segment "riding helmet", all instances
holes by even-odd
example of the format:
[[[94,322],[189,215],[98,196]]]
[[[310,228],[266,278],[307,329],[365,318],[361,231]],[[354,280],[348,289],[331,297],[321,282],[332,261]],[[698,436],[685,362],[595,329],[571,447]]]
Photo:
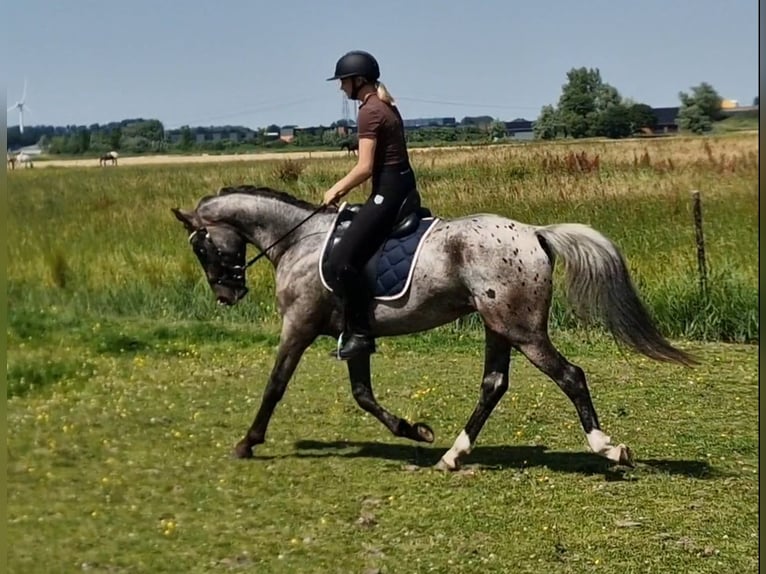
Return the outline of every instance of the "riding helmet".
[[[334,75],[326,80],[328,81],[346,78],[356,76],[360,76],[371,82],[377,81],[380,76],[380,72],[378,63],[372,55],[364,51],[357,50],[348,52],[337,61]]]

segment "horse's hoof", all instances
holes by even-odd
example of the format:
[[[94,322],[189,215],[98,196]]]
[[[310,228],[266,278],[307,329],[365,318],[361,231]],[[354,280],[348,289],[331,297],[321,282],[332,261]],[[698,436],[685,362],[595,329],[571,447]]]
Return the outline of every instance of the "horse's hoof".
[[[620,450],[619,464],[629,467],[634,468],[635,464],[633,454],[630,448],[621,443],[617,448],[621,449]]]
[[[236,445],[233,454],[234,457],[240,459],[249,459],[253,458],[253,452],[252,447],[243,442],[241,442]]]
[[[421,442],[432,443],[434,442],[435,436],[434,431],[427,425],[423,423],[415,423],[412,427],[414,434],[414,439]]]
[[[448,464],[443,460],[445,459],[441,459],[434,465],[434,469],[442,471],[446,471],[451,472],[459,470],[459,464],[456,460],[454,466]]]

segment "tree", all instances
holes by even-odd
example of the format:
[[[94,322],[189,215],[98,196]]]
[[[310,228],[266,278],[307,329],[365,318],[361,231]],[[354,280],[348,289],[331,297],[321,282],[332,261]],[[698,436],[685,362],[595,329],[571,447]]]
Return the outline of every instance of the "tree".
[[[463,118],[460,122],[461,125],[466,126],[474,126],[478,127],[485,128],[491,125],[494,120],[491,116],[483,115],[485,116],[467,116]]]
[[[355,121],[351,119],[347,119],[343,118],[334,122],[333,121],[329,128],[335,129],[339,127],[349,128],[355,126]]]
[[[616,139],[630,136],[633,132],[633,126],[631,109],[622,104],[615,104],[610,106],[598,115],[597,120],[592,127],[593,132],[598,135]]]
[[[681,129],[690,131],[694,133],[699,134],[712,130],[712,120],[700,106],[695,103],[691,103],[682,107],[679,111],[678,120],[678,124]]]
[[[690,95],[684,92],[678,93],[682,104],[679,113],[679,122],[684,114],[684,109],[694,107],[699,109],[692,112],[690,117],[694,117],[698,114],[701,114],[708,119],[710,123],[721,119],[721,108],[722,98],[710,84],[703,82],[698,86],[691,88],[692,94]]]
[[[611,106],[622,103],[619,92],[612,86],[603,82],[599,69],[572,68],[567,74],[567,83],[563,85],[558,108],[558,117],[566,135],[577,138],[599,135],[599,127],[602,123],[600,116]]]
[[[657,119],[653,112],[651,107],[646,104],[634,103],[629,108],[632,127],[632,133],[636,133],[645,128],[652,130],[656,127]]]
[[[327,146],[338,147],[342,140],[341,136],[337,132],[336,130],[328,130],[324,131],[321,137],[322,144]]]
[[[77,147],[78,153],[83,153],[88,151],[90,147],[91,139],[91,135],[89,130],[85,129],[80,129],[77,135]]]
[[[497,120],[492,122],[490,126],[490,138],[493,140],[498,140],[506,138],[506,130],[505,123],[499,120]]]
[[[182,150],[187,151],[191,150],[194,144],[194,136],[189,126],[185,125],[180,128],[180,133],[179,148]]]
[[[759,107],[759,96],[755,96],[753,100],[753,106]]]
[[[121,128],[118,126],[110,131],[109,136],[109,143],[113,151],[114,150],[119,150],[121,146],[122,132]]]
[[[534,124],[533,130],[536,138],[547,140],[554,139],[559,135],[560,130],[558,114],[553,105],[545,105],[541,110],[540,115]]]

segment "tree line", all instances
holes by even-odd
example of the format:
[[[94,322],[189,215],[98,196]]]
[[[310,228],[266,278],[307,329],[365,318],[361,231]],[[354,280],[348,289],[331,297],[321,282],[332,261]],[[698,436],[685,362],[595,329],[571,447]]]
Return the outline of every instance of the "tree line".
[[[654,130],[658,121],[651,106],[622,97],[617,89],[603,80],[598,69],[581,67],[571,69],[567,74],[567,81],[563,86],[557,105],[550,104],[543,106],[534,126],[535,137],[542,139],[597,137],[622,138]],[[694,133],[704,133],[711,130],[714,122],[723,118],[721,111],[722,98],[710,84],[704,82],[691,89],[691,93],[679,92],[680,105],[676,123],[680,129]]]
[[[7,144],[11,149],[36,144],[52,154],[76,155],[117,150],[130,153],[141,153],[207,151],[230,151],[255,147],[330,147],[337,148],[354,136],[345,135],[338,127],[353,127],[353,121],[340,120],[328,126],[296,131],[293,140],[289,143],[279,138],[280,127],[274,124],[254,130],[240,126],[193,127],[183,126],[177,130],[166,131],[161,121],[154,119],[134,118],[106,124],[92,124],[88,126],[27,126],[21,134],[17,125],[7,129]],[[539,139],[599,137],[622,138],[653,131],[658,121],[650,105],[622,97],[618,90],[603,80],[598,69],[581,67],[570,69],[556,105],[546,104],[533,124],[534,136]],[[507,137],[505,123],[490,116],[467,116],[454,125],[420,127],[406,132],[411,144],[472,143],[501,140]],[[722,98],[710,84],[704,82],[692,88],[690,93],[679,92],[680,108],[676,121],[680,129],[695,133],[704,133],[711,130],[714,123],[722,118],[721,106]],[[228,137],[217,138],[212,135],[223,133]],[[757,96],[753,103],[758,106]]]

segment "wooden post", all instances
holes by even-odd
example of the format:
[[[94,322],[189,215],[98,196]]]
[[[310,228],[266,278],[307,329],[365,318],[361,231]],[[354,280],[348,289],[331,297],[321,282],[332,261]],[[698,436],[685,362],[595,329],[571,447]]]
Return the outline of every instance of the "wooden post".
[[[695,230],[697,250],[697,254],[700,290],[704,297],[707,295],[707,275],[705,249],[702,219],[701,197],[698,190],[694,190],[692,193],[693,202],[694,206],[693,210]]]

